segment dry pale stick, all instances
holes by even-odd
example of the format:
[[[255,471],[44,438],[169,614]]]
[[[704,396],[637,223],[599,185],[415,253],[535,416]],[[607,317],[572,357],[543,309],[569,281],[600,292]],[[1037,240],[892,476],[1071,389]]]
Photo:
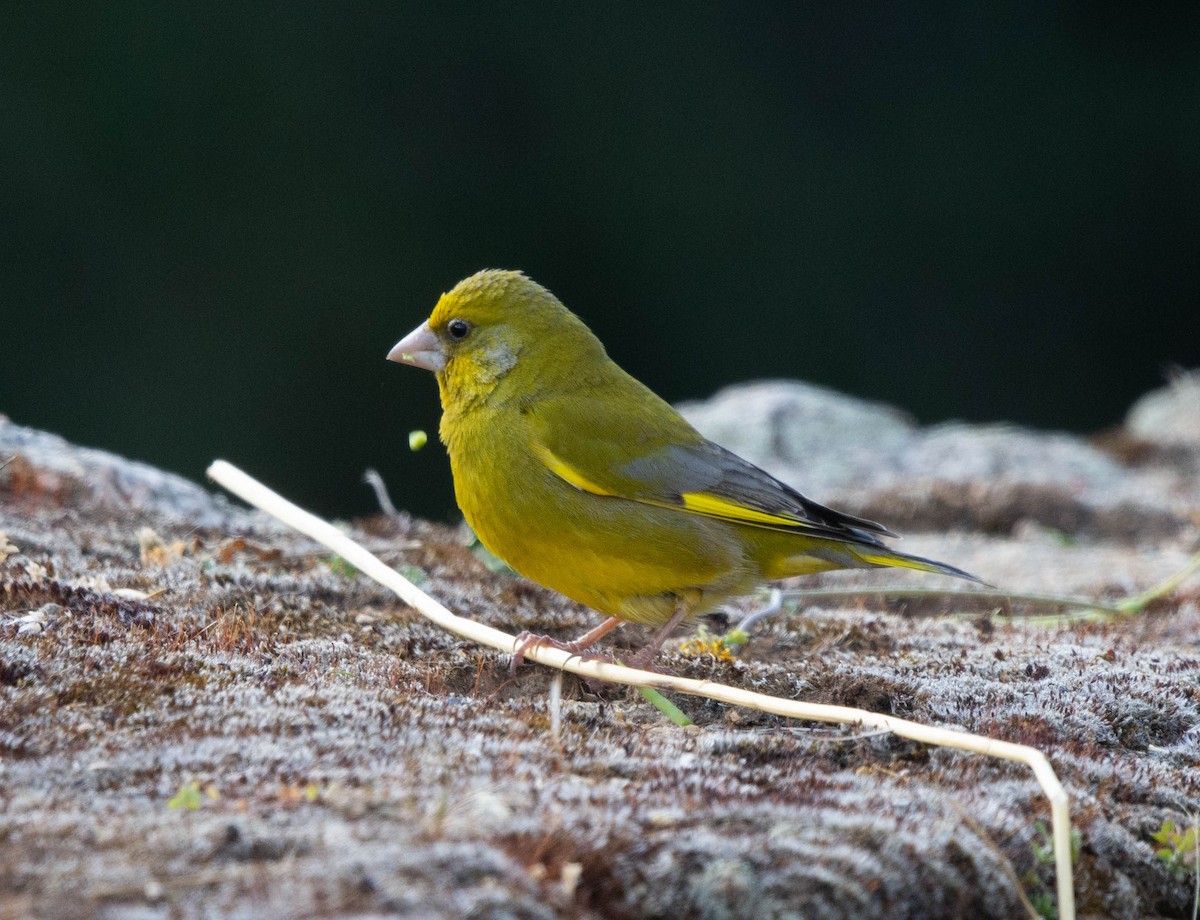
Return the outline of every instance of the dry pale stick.
[[[532,646],[526,653],[526,659],[592,679],[679,692],[796,719],[873,726],[922,743],[967,751],[1022,763],[1030,768],[1050,803],[1060,920],[1075,920],[1068,796],[1045,755],[1035,748],[957,731],[944,729],[855,708],[783,699],[716,683],[633,669],[601,661],[588,661],[548,646]],[[396,593],[402,600],[438,626],[457,635],[510,654],[514,652],[518,638],[495,628],[455,615],[334,526],[296,506],[225,461],[217,460],[209,467],[207,475],[234,494],[322,544],[363,573]]]

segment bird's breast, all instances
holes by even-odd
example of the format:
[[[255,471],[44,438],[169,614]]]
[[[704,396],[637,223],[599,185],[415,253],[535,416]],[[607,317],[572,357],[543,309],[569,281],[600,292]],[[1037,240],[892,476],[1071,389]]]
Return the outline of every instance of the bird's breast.
[[[547,468],[533,451],[530,434],[519,411],[473,413],[468,417],[444,417],[442,434],[450,456],[457,501],[469,525],[489,549],[523,575],[606,614],[642,619],[629,614],[647,599],[709,592],[719,599],[742,590],[758,578],[735,529],[714,520],[617,497],[592,494],[564,481]],[[656,622],[662,609],[671,610],[657,603],[650,605]]]

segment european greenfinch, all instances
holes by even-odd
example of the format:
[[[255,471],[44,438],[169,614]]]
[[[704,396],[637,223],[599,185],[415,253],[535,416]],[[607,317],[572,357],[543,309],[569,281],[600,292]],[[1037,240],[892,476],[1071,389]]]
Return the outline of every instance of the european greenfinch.
[[[826,508],[700,434],[675,409],[615,364],[593,333],[550,292],[519,272],[487,270],[468,277],[441,297],[429,318],[389,350],[388,359],[435,371],[443,410],[439,433],[448,450],[458,505],[483,545],[518,572],[610,617],[572,644],[525,634],[517,648],[517,660],[530,645],[544,643],[579,652],[626,620],[659,628],[636,661],[647,667],[668,635],[683,621],[770,580],[843,568],[900,567],[978,580],[955,567],[890,550],[879,538],[894,535],[877,523]]]

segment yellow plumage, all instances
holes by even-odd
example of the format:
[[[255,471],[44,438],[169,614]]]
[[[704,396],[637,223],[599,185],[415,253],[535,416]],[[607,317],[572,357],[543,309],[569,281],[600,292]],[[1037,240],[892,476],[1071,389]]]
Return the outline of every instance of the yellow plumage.
[[[615,619],[589,635],[589,641],[623,620],[663,627],[650,652],[678,622],[755,588],[761,581],[840,568],[896,566],[968,578],[974,577],[950,566],[892,551],[878,539],[889,532],[880,525],[823,507],[702,436],[668,404],[613,363],[596,337],[548,291],[516,271],[485,271],[469,277],[441,298],[429,319],[393,348],[388,357],[436,371],[443,410],[440,435],[449,452],[458,504],[482,543],[519,572]]]

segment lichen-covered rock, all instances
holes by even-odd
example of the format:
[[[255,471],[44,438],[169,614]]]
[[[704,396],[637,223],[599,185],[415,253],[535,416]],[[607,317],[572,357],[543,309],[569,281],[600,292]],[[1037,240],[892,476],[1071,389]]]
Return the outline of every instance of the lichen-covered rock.
[[[1183,447],[1200,452],[1200,370],[1177,372],[1166,387],[1156,390],[1141,397],[1130,410],[1126,419],[1126,427],[1133,436],[1147,442],[1166,447]]]
[[[550,713],[549,672],[530,664],[512,676],[505,657],[447,635],[312,543],[167,474],[10,425],[0,425],[0,460],[19,452],[0,479],[0,916],[147,917],[381,916],[423,918],[937,918],[1025,916],[1022,895],[1049,909],[1054,879],[1043,853],[1047,805],[1025,767],[848,728],[802,725],[693,698],[675,698],[696,724],[684,730],[665,721],[634,692],[589,689],[567,676],[557,713]],[[1188,916],[1191,880],[1156,854],[1155,832],[1200,810],[1200,595],[1195,577],[1137,617],[1047,624],[1000,614],[1044,609],[962,594],[890,602],[876,595],[789,600],[786,613],[762,623],[738,660],[670,655],[661,663],[675,672],[790,697],[871,709],[1041,747],[1066,785],[1083,842],[1077,868],[1080,917]],[[979,533],[980,513],[946,503],[956,532],[918,532],[904,549],[947,559],[1013,591],[1069,592],[1111,601],[1142,591],[1183,566],[1197,546],[1185,532],[1154,529],[1100,541],[1082,522],[1075,539],[1038,525],[1033,498],[1018,523]],[[1029,488],[1061,489],[1083,505],[1126,468],[1070,438],[996,429],[917,429],[890,409],[874,416],[844,403],[834,411],[891,444],[886,474],[988,495],[988,476],[1022,476]],[[454,610],[504,629],[575,635],[596,621],[591,613],[522,580],[491,572],[468,551],[458,531],[400,516],[357,521],[350,532]],[[792,584],[821,589],[914,583],[899,572],[841,572]],[[933,520],[925,486],[908,493],[913,519]],[[630,626],[615,634],[617,652],[640,641]],[[822,440],[793,442],[819,454]],[[993,492],[995,519],[1008,512]]]
[[[21,426],[0,414],[0,457],[7,465],[0,473],[0,488],[26,495],[63,507],[84,508],[94,505],[110,509],[151,511],[158,515],[190,519],[199,524],[218,524],[225,520],[230,506],[224,499],[177,475],[100,450],[72,445],[57,435]]]
[[[1137,536],[1176,534],[1200,523],[1200,494],[1195,477],[1180,478],[1168,465],[1130,467],[1075,435],[1027,430],[1013,425],[948,423],[920,429],[896,409],[804,384],[774,381],[727,388],[705,403],[689,403],[680,408],[703,434],[749,459],[816,500],[902,528],[968,528],[1003,533],[1026,521],[1072,533],[1129,540]],[[1172,418],[1187,416],[1187,387],[1177,384]]]
[[[735,385],[721,391],[708,401],[684,403],[678,407],[687,419],[709,438],[780,477],[800,482],[808,492],[826,494],[869,482],[879,470],[890,467],[893,458],[916,436],[917,428],[912,418],[894,407],[859,399],[803,382],[778,380]]]

